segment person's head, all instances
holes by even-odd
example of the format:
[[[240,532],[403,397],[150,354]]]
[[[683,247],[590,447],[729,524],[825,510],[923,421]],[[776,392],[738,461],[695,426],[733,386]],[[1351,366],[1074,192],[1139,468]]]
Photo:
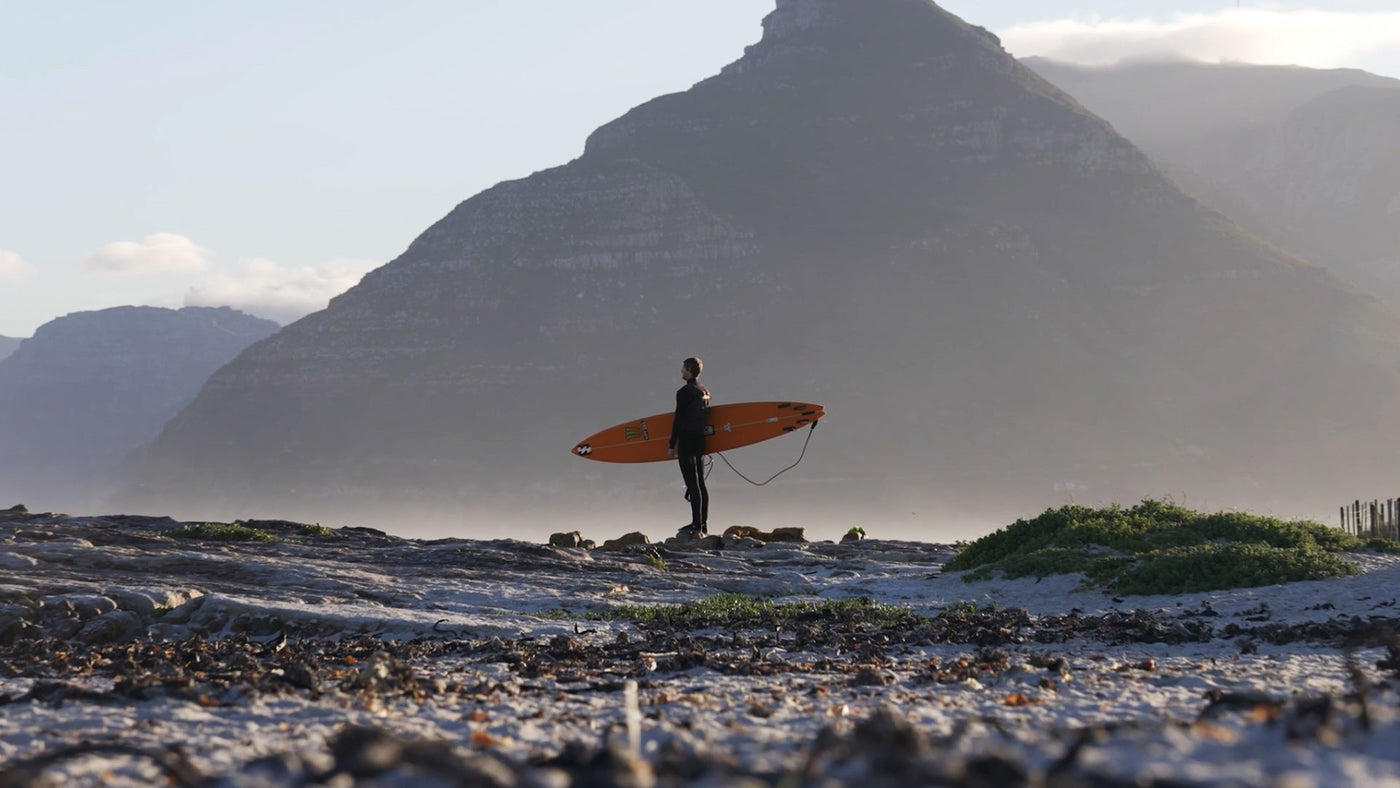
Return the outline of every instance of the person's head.
[[[702,370],[703,365],[700,359],[695,357],[690,357],[683,360],[682,377],[687,380],[692,380],[698,377]]]

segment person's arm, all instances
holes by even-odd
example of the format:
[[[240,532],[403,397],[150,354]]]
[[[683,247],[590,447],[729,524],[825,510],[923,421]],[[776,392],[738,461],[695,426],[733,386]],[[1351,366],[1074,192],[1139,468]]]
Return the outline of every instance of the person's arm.
[[[674,453],[678,443],[680,426],[686,406],[686,400],[685,396],[688,387],[683,387],[677,390],[676,397],[676,407],[671,430],[668,446],[669,451]]]

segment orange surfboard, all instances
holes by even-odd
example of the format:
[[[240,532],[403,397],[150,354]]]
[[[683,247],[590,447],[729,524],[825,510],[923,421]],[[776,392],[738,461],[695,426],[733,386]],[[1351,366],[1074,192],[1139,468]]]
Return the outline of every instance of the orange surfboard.
[[[822,406],[792,401],[725,403],[707,409],[706,454],[713,454],[763,441],[811,426],[826,414]],[[572,450],[574,455],[604,462],[629,463],[657,462],[669,460],[668,446],[674,412],[667,412],[613,426],[580,441]]]

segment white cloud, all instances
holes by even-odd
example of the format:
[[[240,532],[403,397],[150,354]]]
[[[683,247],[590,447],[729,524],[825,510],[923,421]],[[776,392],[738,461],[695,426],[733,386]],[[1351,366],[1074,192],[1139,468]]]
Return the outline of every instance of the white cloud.
[[[22,259],[18,253],[0,248],[0,281],[16,281],[28,278],[34,271],[34,267]]]
[[[185,237],[171,233],[157,233],[148,236],[138,242],[123,241],[106,244],[82,260],[80,265],[91,270],[100,270],[123,274],[158,274],[200,272],[209,268],[209,253]]]
[[[1072,19],[1020,24],[999,33],[1007,50],[1019,58],[1038,55],[1066,61],[1091,64],[1110,64],[1126,59],[1170,55],[1211,62],[1230,61],[1264,64],[1290,64],[1319,68],[1354,67],[1369,56],[1400,46],[1400,12],[1336,12],[1309,10],[1228,9],[1212,14],[1179,15],[1165,20],[1143,19]]]
[[[184,301],[186,306],[227,306],[285,324],[326,307],[330,299],[356,285],[364,274],[376,267],[377,263],[359,260],[337,260],[322,265],[297,268],[285,268],[265,259],[242,260],[232,273],[223,272],[215,274],[202,283],[188,289]]]

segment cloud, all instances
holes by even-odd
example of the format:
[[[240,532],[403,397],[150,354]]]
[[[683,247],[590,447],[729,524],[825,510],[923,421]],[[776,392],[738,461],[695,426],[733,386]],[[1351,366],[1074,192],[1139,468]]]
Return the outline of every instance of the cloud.
[[[284,324],[326,307],[330,299],[356,285],[364,275],[378,264],[361,260],[336,260],[322,265],[297,268],[286,268],[261,258],[241,261],[232,272],[218,272],[199,285],[189,288],[184,298],[185,306],[227,306]]]
[[[138,242],[123,241],[106,244],[82,260],[81,265],[87,269],[134,275],[200,272],[210,266],[209,253],[185,237],[171,233],[157,233],[148,236]]]
[[[18,281],[27,278],[33,274],[34,267],[22,259],[18,253],[0,248],[0,281]]]
[[[1291,64],[1318,68],[1355,67],[1365,58],[1400,45],[1400,12],[1336,12],[1309,10],[1228,9],[1212,14],[1178,15],[1165,20],[1143,19],[1072,19],[1020,24],[999,32],[1006,49],[1017,57],[1040,56],[1087,64],[1109,64],[1138,58],[1171,55],[1209,62],[1230,61],[1263,64]]]

